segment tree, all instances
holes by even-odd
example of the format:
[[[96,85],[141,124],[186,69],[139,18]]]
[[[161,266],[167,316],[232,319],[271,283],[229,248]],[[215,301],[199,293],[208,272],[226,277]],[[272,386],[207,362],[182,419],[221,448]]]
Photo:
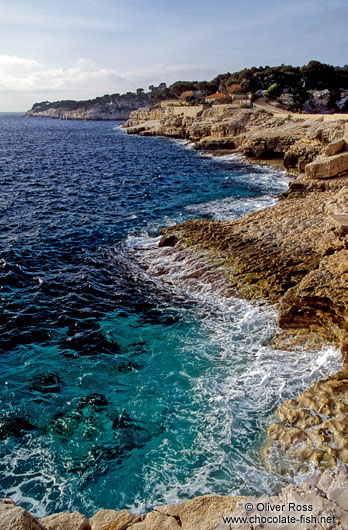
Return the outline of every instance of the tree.
[[[308,65],[304,66],[301,71],[304,82],[304,85],[307,90],[315,89],[319,90],[326,89],[330,89],[335,87],[337,81],[335,69],[333,66],[326,64],[313,60],[308,63]]]
[[[273,83],[264,93],[264,95],[266,98],[275,99],[280,96],[280,95],[282,91],[282,87],[278,84],[277,83]]]
[[[244,90],[242,86],[238,83],[234,83],[232,84],[227,86],[227,92],[230,94],[235,94],[244,92]]]

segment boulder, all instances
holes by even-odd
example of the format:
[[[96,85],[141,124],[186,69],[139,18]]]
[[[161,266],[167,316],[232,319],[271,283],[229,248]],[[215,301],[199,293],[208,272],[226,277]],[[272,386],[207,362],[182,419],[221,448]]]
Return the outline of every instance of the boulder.
[[[132,525],[141,521],[146,517],[144,515],[133,514],[126,510],[117,511],[108,509],[102,509],[95,514],[89,521],[91,530],[125,530]]]
[[[133,523],[129,530],[183,530],[180,522],[175,517],[164,515],[156,511],[152,511],[142,521],[134,524]],[[110,526],[107,530],[126,530],[127,527]]]
[[[18,506],[10,499],[0,499],[0,530],[46,530],[46,528],[34,517],[22,507]]]
[[[329,157],[339,153],[345,150],[346,144],[345,140],[342,137],[342,139],[332,142],[325,147],[322,153],[325,156]]]
[[[213,530],[217,529],[221,522],[223,516],[232,512],[235,508],[238,502],[243,500],[244,497],[205,495],[177,505],[168,505],[156,507],[155,510],[162,514],[176,518],[179,522],[182,529],[187,530]]]
[[[305,166],[305,173],[307,177],[315,179],[335,177],[343,174],[348,172],[348,152],[343,152],[332,156],[318,159]]]
[[[78,512],[68,513],[64,512],[53,514],[40,520],[40,523],[44,526],[45,530],[91,530],[90,524],[87,518]]]

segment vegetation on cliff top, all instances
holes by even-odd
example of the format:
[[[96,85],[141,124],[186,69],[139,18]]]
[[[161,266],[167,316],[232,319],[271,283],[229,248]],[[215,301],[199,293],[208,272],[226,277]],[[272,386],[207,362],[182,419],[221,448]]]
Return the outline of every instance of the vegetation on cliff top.
[[[121,95],[117,93],[83,101],[65,100],[53,102],[44,101],[33,105],[32,110],[38,112],[47,110],[51,108],[60,108],[68,110],[87,109],[97,105],[107,108],[111,106],[123,106],[127,105],[136,107],[148,105],[167,99],[180,99],[185,92],[188,100],[202,100],[206,97],[218,91],[228,94],[236,92],[243,93],[262,94],[271,99],[277,99],[290,110],[306,110],[312,112],[321,110],[313,100],[313,92],[318,91],[322,92],[319,97],[324,98],[323,106],[332,111],[348,111],[348,64],[342,67],[329,65],[313,60],[303,67],[287,65],[250,67],[233,73],[220,74],[210,81],[177,81],[168,87],[165,83],[161,83],[157,86],[150,85],[147,93],[140,87],[135,93],[131,92]]]
[[[103,96],[87,100],[62,100],[53,102],[45,101],[33,104],[32,110],[39,112],[48,110],[51,108],[59,108],[72,111],[83,108],[87,110],[88,109],[98,105],[107,109],[111,106],[144,106],[152,103],[151,97],[145,93],[143,89],[138,89],[135,93],[131,92],[121,95],[117,93],[111,95],[107,94]]]

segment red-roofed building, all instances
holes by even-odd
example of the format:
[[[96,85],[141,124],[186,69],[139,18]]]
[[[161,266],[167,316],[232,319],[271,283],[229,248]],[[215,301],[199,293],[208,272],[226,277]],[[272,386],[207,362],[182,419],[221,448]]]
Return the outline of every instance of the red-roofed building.
[[[220,92],[217,92],[207,97],[204,99],[208,102],[217,102],[224,103],[232,101],[230,96]]]

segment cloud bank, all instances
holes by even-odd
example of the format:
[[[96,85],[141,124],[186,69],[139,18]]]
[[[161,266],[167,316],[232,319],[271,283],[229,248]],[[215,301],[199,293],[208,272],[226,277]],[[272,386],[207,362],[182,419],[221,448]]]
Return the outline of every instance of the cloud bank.
[[[0,55],[0,92],[25,93],[30,97],[37,97],[45,93],[45,99],[54,97],[58,94],[59,99],[89,98],[108,93],[121,93],[141,87],[147,89],[150,84],[165,81],[169,83],[181,79],[192,78],[192,72],[199,80],[213,76],[212,70],[190,64],[181,64],[168,66],[160,64],[154,65],[150,68],[141,68],[125,71],[121,71],[111,68],[99,68],[90,60],[81,57],[66,67],[49,67],[37,61],[22,57],[5,55]]]

